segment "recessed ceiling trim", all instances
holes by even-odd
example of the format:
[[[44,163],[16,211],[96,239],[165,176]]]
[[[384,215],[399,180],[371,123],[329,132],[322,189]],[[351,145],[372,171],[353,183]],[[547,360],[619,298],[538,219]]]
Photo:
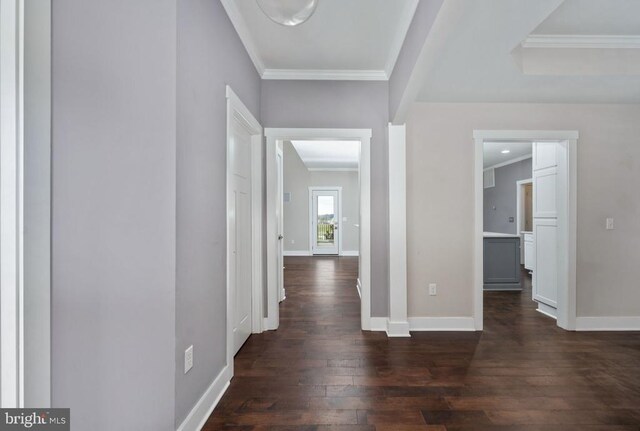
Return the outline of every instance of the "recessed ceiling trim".
[[[389,79],[387,73],[383,70],[327,70],[281,69],[266,69],[262,74],[262,79],[269,80],[354,80],[377,81],[385,81]]]
[[[582,48],[589,49],[640,49],[640,35],[555,35],[531,34],[520,44],[524,48],[551,48],[578,49]]]
[[[236,5],[234,0],[220,0],[238,35],[245,48],[259,75],[262,76],[265,70],[264,63],[261,58],[251,36],[247,25],[239,10]]]
[[[386,75],[390,78],[404,43],[405,39],[419,3],[419,0],[412,0],[405,10],[398,27],[398,31],[396,33],[392,43],[389,55],[385,68]]]

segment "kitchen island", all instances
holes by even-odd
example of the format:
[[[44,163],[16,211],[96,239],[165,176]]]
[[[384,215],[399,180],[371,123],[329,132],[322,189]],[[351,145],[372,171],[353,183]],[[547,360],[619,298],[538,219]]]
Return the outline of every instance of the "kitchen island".
[[[483,278],[484,284],[484,290],[509,290],[522,291],[520,260],[520,235],[489,232],[484,232],[483,236],[484,274]]]

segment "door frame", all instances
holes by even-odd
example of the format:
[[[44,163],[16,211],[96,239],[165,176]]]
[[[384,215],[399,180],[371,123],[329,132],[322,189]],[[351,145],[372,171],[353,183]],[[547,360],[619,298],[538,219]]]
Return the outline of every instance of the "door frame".
[[[342,221],[342,187],[338,186],[310,186],[309,190],[309,252],[310,256],[314,256],[313,249],[314,240],[313,223],[314,214],[313,213],[313,191],[338,191],[338,198],[337,207],[339,216],[338,223],[340,229]],[[339,232],[338,244],[338,256],[342,256],[343,247],[342,246],[342,232]]]
[[[24,301],[24,162],[24,42],[24,0],[0,0],[0,92],[2,96],[0,100],[0,298],[0,379],[2,383],[0,393],[0,405],[4,408],[16,408],[24,406],[24,379],[25,351],[24,334],[25,324]]]
[[[520,180],[516,182],[517,193],[516,198],[517,203],[516,212],[516,224],[517,234],[521,239],[521,262],[524,262],[524,248],[522,245],[524,242],[524,235],[521,233],[523,228],[522,220],[524,213],[524,201],[522,191],[524,185],[529,184],[533,184],[533,178],[527,178],[529,179]]]
[[[276,181],[276,167],[275,156],[278,141],[295,140],[360,140],[359,184],[360,192],[360,227],[359,268],[358,285],[361,295],[361,329],[366,330],[371,330],[371,300],[370,296],[371,276],[371,228],[370,217],[371,175],[370,146],[372,134],[371,129],[274,128],[265,128],[266,144],[266,212],[267,294],[267,317],[264,325],[265,329],[276,330],[279,325],[279,315],[277,283],[277,238],[275,214],[275,207],[278,197],[275,189]]]
[[[229,216],[230,208],[230,169],[229,146],[232,136],[234,119],[241,122],[251,134],[251,210],[252,230],[251,235],[252,261],[251,268],[252,274],[251,278],[252,282],[251,296],[252,300],[251,316],[252,320],[252,333],[262,333],[263,313],[262,236],[262,150],[263,128],[250,111],[242,102],[230,86],[226,86],[227,112],[226,171],[226,241],[227,245],[226,254],[227,261],[226,294],[227,328],[227,365],[230,371],[230,375],[233,376],[233,320],[234,312],[232,308],[229,264],[230,260],[229,237],[231,225]]]
[[[474,320],[476,330],[483,330],[483,142],[488,141],[529,141],[533,142],[550,141],[559,142],[558,166],[564,168],[559,170],[558,179],[562,205],[558,205],[558,239],[559,243],[558,264],[558,293],[557,326],[567,330],[576,330],[576,281],[577,197],[577,143],[579,135],[578,131],[561,130],[473,130],[474,148],[474,188],[475,192],[474,207],[474,275]]]

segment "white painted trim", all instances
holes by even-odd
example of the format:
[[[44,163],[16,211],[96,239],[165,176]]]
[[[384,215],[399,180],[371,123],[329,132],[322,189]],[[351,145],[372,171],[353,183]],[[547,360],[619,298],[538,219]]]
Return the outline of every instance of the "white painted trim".
[[[294,250],[286,251],[287,250],[283,251],[283,256],[288,257],[306,256],[310,256],[312,255],[310,251],[308,250]]]
[[[640,49],[640,36],[636,35],[570,35],[562,34],[558,35],[550,34],[531,34],[520,44],[524,48],[545,48],[568,49]]]
[[[309,226],[309,242],[311,255],[333,255],[331,254],[314,253],[313,248],[316,240],[313,228],[314,215],[313,214],[313,192],[322,191],[332,192],[337,191],[338,197],[338,215],[337,219],[339,224],[338,227],[338,256],[342,256],[342,190],[342,186],[328,186],[324,187],[320,186],[309,186],[308,189],[309,213],[308,228]]]
[[[555,320],[557,320],[557,314],[558,310],[557,309],[542,302],[537,301],[538,308],[535,310],[542,314]]]
[[[388,336],[410,336],[409,332],[407,294],[407,226],[406,203],[406,130],[405,125],[396,125],[388,124],[388,174],[389,226],[389,314]]]
[[[386,328],[387,337],[392,338],[411,337],[410,332],[409,323],[407,320],[401,321],[393,321],[387,318],[387,330]]]
[[[474,331],[476,330],[474,318],[472,317],[408,317],[411,332],[412,331]]]
[[[386,76],[390,78],[393,72],[396,63],[404,43],[407,34],[419,3],[419,0],[410,0],[403,11],[396,33],[394,36],[386,63],[385,70]]]
[[[262,76],[265,71],[265,67],[246,23],[234,0],[220,0],[225,10],[237,33],[256,69],[259,75]]]
[[[315,70],[307,69],[265,69],[261,76],[265,80],[338,80],[380,81],[386,81],[390,78],[384,70],[329,70],[319,69]]]
[[[474,237],[474,316],[476,329],[481,331],[483,322],[483,180],[482,176],[483,166],[483,141],[551,141],[559,142],[561,160],[558,161],[558,165],[565,164],[566,177],[559,178],[559,188],[566,191],[567,196],[563,200],[567,204],[559,207],[561,213],[559,219],[567,220],[559,223],[559,234],[560,248],[565,251],[559,254],[558,273],[561,278],[558,283],[558,326],[567,330],[575,330],[576,320],[576,269],[577,207],[577,147],[578,131],[569,131],[501,130],[473,130],[475,160]]]
[[[388,318],[386,317],[370,317],[370,321],[369,330],[372,331],[381,331],[386,332],[388,327]]]
[[[24,331],[23,236],[24,232],[23,217],[23,140],[24,124],[23,120],[24,34],[24,0],[0,0],[0,332],[0,379],[2,383],[0,391],[0,405],[4,408],[24,407]]]
[[[590,317],[576,317],[576,331],[640,331],[640,316],[612,316]]]
[[[370,151],[371,129],[349,129],[285,128],[265,128],[267,157],[266,161],[267,171],[266,175],[267,211],[266,218],[267,228],[266,237],[267,263],[268,325],[268,329],[277,329],[279,322],[279,310],[277,301],[272,300],[276,297],[275,257],[277,250],[275,228],[275,205],[278,198],[275,189],[275,155],[275,150],[278,141],[302,139],[307,140],[357,140],[361,142],[360,149],[360,167],[359,172],[360,194],[360,235],[359,278],[361,285],[361,326],[363,330],[371,330],[371,302],[370,298],[371,274],[371,258],[370,241],[371,233],[370,220],[371,168]]]
[[[230,261],[229,257],[231,252],[229,248],[230,220],[229,214],[230,202],[230,174],[229,144],[232,138],[233,130],[232,122],[236,120],[243,124],[251,135],[251,147],[250,162],[252,167],[251,184],[251,204],[252,230],[251,235],[252,249],[251,253],[252,257],[252,307],[251,311],[252,323],[252,332],[257,333],[262,332],[263,313],[262,256],[262,176],[261,169],[262,127],[252,114],[235,93],[230,86],[226,86],[227,112],[226,161],[226,228],[227,258],[226,299],[227,327],[227,367],[231,376],[233,376],[233,317],[235,313],[232,309],[231,292],[229,276],[231,270],[228,266]],[[258,165],[260,168],[256,171]]]
[[[359,255],[359,251],[357,250],[351,250],[345,251],[343,250],[340,254],[340,256],[351,257],[358,257]]]
[[[177,429],[177,431],[199,431],[203,428],[214,409],[217,405],[229,386],[232,375],[230,368],[225,366],[211,384],[184,420]]]
[[[308,171],[313,172],[357,172],[359,168],[355,167],[357,168],[307,168]]]
[[[579,136],[578,131],[566,130],[550,130],[546,131],[542,130],[473,130],[473,138],[476,140],[488,141],[492,142],[499,141],[507,141],[511,142],[522,141],[552,141],[573,140],[577,140]]]
[[[502,167],[532,158],[532,154],[522,156],[518,157],[484,168],[485,171]]]
[[[532,184],[534,179],[530,178],[529,179],[521,180],[516,182],[516,234],[520,236],[521,242],[520,253],[521,263],[524,264],[524,235],[522,232],[524,228],[522,224],[522,220],[524,212],[524,201],[522,193],[522,186],[528,184]]]

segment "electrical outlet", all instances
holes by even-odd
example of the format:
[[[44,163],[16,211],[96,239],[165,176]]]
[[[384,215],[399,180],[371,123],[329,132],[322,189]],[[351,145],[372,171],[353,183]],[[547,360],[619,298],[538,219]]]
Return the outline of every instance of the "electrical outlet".
[[[606,218],[606,229],[609,230],[613,230],[614,228],[614,219],[612,218]]]
[[[184,373],[186,374],[193,366],[193,345],[191,345],[185,350],[184,357]]]
[[[291,242],[291,244],[295,244],[295,240],[292,239]]]
[[[436,296],[437,294],[437,285],[434,283],[430,283],[429,286],[429,295],[432,296]]]

